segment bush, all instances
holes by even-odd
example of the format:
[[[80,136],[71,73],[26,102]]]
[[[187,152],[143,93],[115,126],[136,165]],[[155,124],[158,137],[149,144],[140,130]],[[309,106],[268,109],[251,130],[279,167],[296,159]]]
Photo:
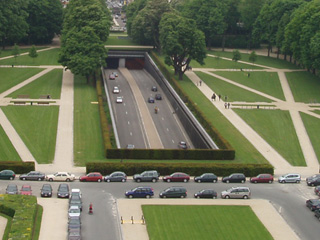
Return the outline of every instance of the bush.
[[[35,169],[35,163],[30,161],[31,162],[22,162],[8,161],[6,162],[0,162],[0,171],[3,170],[8,169],[13,171],[18,174],[26,173],[27,172],[34,171]]]

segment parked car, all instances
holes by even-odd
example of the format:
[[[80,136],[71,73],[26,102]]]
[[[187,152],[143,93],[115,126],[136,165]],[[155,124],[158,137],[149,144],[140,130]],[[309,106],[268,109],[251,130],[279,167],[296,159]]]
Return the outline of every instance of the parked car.
[[[316,186],[320,185],[320,174],[316,174],[310,177],[306,178],[306,182],[308,186]]]
[[[314,211],[315,216],[320,222],[320,210],[318,209]]]
[[[81,240],[81,231],[80,229],[72,228],[70,230],[69,228],[68,236],[68,240]]]
[[[300,183],[301,179],[301,178],[300,174],[287,174],[285,175],[284,175],[278,178],[278,182],[281,183]]]
[[[136,147],[132,144],[127,144],[126,149],[134,149]]]
[[[221,192],[221,197],[226,199],[233,198],[240,198],[247,199],[251,197],[251,192],[249,188],[247,187],[233,187],[225,191]]]
[[[12,194],[10,195],[18,194],[18,188],[16,184],[9,184],[6,189],[6,194]]]
[[[156,86],[152,86],[151,89],[151,91],[156,92],[157,92],[157,87]]]
[[[114,172],[109,175],[105,176],[104,181],[107,182],[126,182],[127,178],[126,174],[123,172],[116,171],[118,172]]]
[[[43,185],[40,191],[41,191],[40,193],[41,197],[52,197],[52,186],[49,184],[43,184]]]
[[[149,171],[144,171],[144,172],[140,174],[136,174],[133,176],[133,180],[137,182],[157,182],[159,180],[159,176],[160,174],[155,170],[151,170]]]
[[[20,190],[20,195],[32,195],[32,190],[30,185],[23,185]]]
[[[164,190],[159,194],[160,198],[183,198],[187,197],[187,192],[186,188],[177,186],[178,187],[170,187]]]
[[[320,186],[316,186],[314,189],[315,194],[318,195],[319,195],[320,191]]]
[[[19,179],[22,180],[34,180],[43,181],[45,178],[45,174],[42,173],[38,171],[30,171],[29,173],[23,174],[19,176]]]
[[[68,231],[70,231],[70,229],[81,229],[81,221],[80,217],[70,217],[68,223]]]
[[[118,77],[118,73],[116,72],[112,72],[112,74],[116,77]]]
[[[217,197],[217,192],[211,189],[206,189],[202,190],[194,194],[194,197],[197,198],[211,198],[216,199]]]
[[[150,187],[137,187],[128,191],[126,191],[125,196],[129,198],[149,198],[153,196],[154,194],[153,189]]]
[[[114,87],[112,92],[116,94],[120,93],[119,87],[115,86]]]
[[[71,217],[80,217],[81,213],[81,212],[80,208],[76,205],[72,205],[73,206],[70,206],[68,211],[68,215],[69,219]]]
[[[244,174],[240,173],[234,173],[226,177],[224,177],[222,178],[222,182],[227,183],[244,183],[246,182],[246,178]]]
[[[187,148],[187,143],[184,141],[180,141],[178,144],[178,148],[181,149],[187,149],[188,147]]]
[[[77,197],[82,198],[82,194],[80,189],[71,189],[70,198],[72,198],[74,196],[79,196]]]
[[[255,177],[251,177],[250,180],[251,183],[272,183],[274,179],[272,175],[270,174],[259,174],[259,175]]]
[[[216,183],[218,181],[218,177],[215,174],[211,173],[205,173],[200,176],[196,176],[194,179],[194,181],[199,183],[204,182],[211,182]]]
[[[158,100],[162,100],[162,95],[158,93],[158,94],[155,95],[155,99]]]
[[[154,103],[155,101],[153,97],[149,97],[148,99],[148,103]]]
[[[123,97],[120,96],[116,98],[116,103],[123,103]]]
[[[111,74],[109,76],[109,80],[115,80],[115,75]]]
[[[69,185],[67,184],[60,184],[58,188],[57,194],[58,198],[69,198],[70,193],[69,189]]]
[[[4,170],[0,171],[0,179],[7,180],[13,180],[15,179],[15,175],[16,175],[14,171],[10,170]]]
[[[70,181],[74,181],[75,179],[75,175],[73,174],[71,174],[67,172],[57,172],[53,174],[51,174],[46,176],[46,180],[49,181],[65,181],[69,182]]]
[[[190,176],[188,174],[180,172],[175,172],[177,173],[171,173],[173,174],[169,175],[163,177],[163,181],[168,182],[188,182],[190,180]]]
[[[320,209],[320,199],[310,199],[306,201],[306,207],[307,207],[312,211],[314,211]]]
[[[101,182],[103,179],[103,175],[102,177],[101,173],[97,172],[92,172],[84,176],[82,176],[78,179],[82,182]]]
[[[82,212],[82,201],[81,197],[77,196],[72,196],[69,200],[69,207],[74,206],[78,206],[78,207]]]

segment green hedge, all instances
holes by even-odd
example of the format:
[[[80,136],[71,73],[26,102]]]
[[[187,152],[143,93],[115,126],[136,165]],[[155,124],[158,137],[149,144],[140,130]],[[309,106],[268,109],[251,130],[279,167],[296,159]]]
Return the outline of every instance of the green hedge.
[[[148,170],[156,170],[162,175],[168,175],[174,172],[184,172],[192,176],[200,175],[207,172],[211,172],[219,176],[227,176],[233,173],[244,173],[248,177],[256,176],[261,173],[267,173],[274,174],[274,168],[269,164],[229,164],[207,163],[196,163],[192,164],[186,163],[130,163],[110,163],[92,162],[86,164],[86,169],[87,173],[92,172],[100,172],[104,175],[110,174],[115,171],[122,171],[129,175],[133,175]]]
[[[7,161],[5,162],[0,162],[0,171],[5,170],[11,170],[18,174],[26,173],[27,172],[34,171],[35,169],[35,163],[30,161],[31,162],[19,162],[11,161],[13,162]]]

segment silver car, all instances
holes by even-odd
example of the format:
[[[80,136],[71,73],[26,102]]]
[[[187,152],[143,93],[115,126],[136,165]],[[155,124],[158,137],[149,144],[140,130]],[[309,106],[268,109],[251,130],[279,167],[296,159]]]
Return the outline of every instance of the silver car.
[[[251,197],[251,192],[249,188],[247,187],[233,187],[225,191],[221,192],[221,197],[225,199],[236,198],[238,198],[247,199]]]
[[[301,178],[300,174],[287,174],[285,175],[284,175],[278,178],[278,182],[281,183],[300,183],[301,179]]]

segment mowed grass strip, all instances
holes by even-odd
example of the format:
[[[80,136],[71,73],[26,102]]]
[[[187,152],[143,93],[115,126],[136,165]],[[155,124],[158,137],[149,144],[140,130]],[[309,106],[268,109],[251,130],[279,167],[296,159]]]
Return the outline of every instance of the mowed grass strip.
[[[28,79],[34,75],[42,71],[43,71],[43,69],[29,68],[0,68],[0,93],[1,93]]]
[[[21,159],[11,142],[6,134],[3,129],[1,125],[0,126],[0,161],[21,161]]]
[[[13,47],[9,48],[11,49],[4,49],[4,50],[2,49],[0,53],[0,58],[6,57],[8,56],[12,56]],[[27,53],[29,52],[31,48],[20,48],[19,50],[20,54]],[[46,47],[36,47],[37,50],[48,48]]]
[[[319,139],[320,133],[320,119],[301,112],[300,113],[300,114],[309,137],[319,162],[320,162],[320,147],[319,149],[320,143],[320,137]]]
[[[306,164],[296,133],[291,117],[288,111],[276,110],[260,110],[254,109],[250,110],[232,109],[245,121],[263,138],[281,155],[291,164],[294,166],[306,166]]]
[[[131,46],[138,45],[140,44],[136,44],[132,39],[127,36],[123,35],[122,36],[120,35],[110,35],[108,38],[106,45],[124,45],[122,46],[126,45]]]
[[[2,108],[2,109],[9,120],[38,163],[51,163],[54,159],[56,141],[57,127],[59,108],[58,106],[7,106]]]
[[[266,240],[273,239],[271,235],[254,213],[249,206],[206,206],[190,205],[186,206],[178,205],[143,205],[142,208],[144,216],[146,220],[146,225],[150,240],[185,240],[206,239],[210,240],[214,239],[221,240],[257,239]]]
[[[246,102],[271,102],[271,100],[269,99],[249,91],[222,80],[221,80],[206,73],[202,72],[196,72],[197,76],[201,79],[217,94],[221,94],[223,100],[225,100],[225,96],[227,96],[227,102],[239,101]]]
[[[38,53],[38,57],[36,58],[31,58],[28,54],[26,55],[21,55],[16,58],[16,59],[13,57],[8,59],[0,60],[0,65],[13,65],[11,64],[18,65],[38,66],[41,65],[60,65],[58,62],[58,55],[60,50],[59,48],[56,48],[47,50],[39,52]]]
[[[79,76],[75,76],[74,81],[74,160],[76,164],[80,166],[84,166],[86,162],[101,160],[105,158],[103,147],[103,142],[100,123],[98,104],[92,103],[93,102],[97,102],[97,97],[95,85],[91,83],[88,84],[86,78]]]
[[[293,95],[296,102],[313,103],[320,103],[320,78],[308,72],[287,72],[286,75],[289,85]]]
[[[51,98],[56,99],[60,99],[62,82],[62,76],[63,70],[61,69],[53,69],[53,70],[44,75],[27,85],[21,88],[9,95],[8,96],[13,98],[17,98],[20,95],[28,95],[33,99],[37,99],[42,95],[51,95]]]
[[[275,58],[273,57],[269,57],[265,56],[257,55],[257,58],[254,64],[257,64],[266,66],[274,68],[283,69],[299,69],[299,67],[295,65],[294,64],[284,60]],[[217,55],[221,57],[225,57],[231,59],[233,58],[233,52],[227,51],[216,51],[210,50],[212,51],[208,51],[207,54]],[[250,54],[246,53],[241,53],[241,57],[240,61],[244,61],[252,64],[252,63],[249,59]]]
[[[231,80],[251,88],[279,99],[281,100],[285,100],[284,94],[279,80],[278,74],[275,72],[250,72],[249,78],[248,76],[248,72],[222,72],[218,71],[220,72],[213,72],[213,73]]]

